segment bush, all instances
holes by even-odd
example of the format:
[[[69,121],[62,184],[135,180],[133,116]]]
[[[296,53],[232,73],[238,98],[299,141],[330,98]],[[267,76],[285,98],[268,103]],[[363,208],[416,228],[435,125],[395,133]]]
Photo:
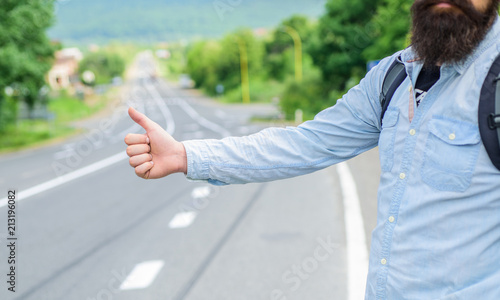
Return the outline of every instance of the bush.
[[[97,52],[88,54],[80,63],[79,70],[80,76],[87,70],[91,71],[96,75],[95,84],[106,84],[111,82],[112,78],[117,76],[121,76],[125,70],[126,65],[124,59],[120,56],[116,54],[100,51],[102,52]]]
[[[280,102],[280,106],[287,120],[293,120],[295,116],[295,111],[298,109],[302,109],[304,113],[305,119],[312,119],[317,113],[326,108],[332,106],[336,103],[336,98],[329,97],[322,82],[321,77],[317,76],[317,77],[306,78],[303,82],[299,83],[292,81],[288,83],[284,93],[283,94]]]
[[[16,121],[18,108],[17,103],[14,99],[8,97],[4,98],[3,99],[0,95],[0,132],[3,133],[9,125],[14,124]]]

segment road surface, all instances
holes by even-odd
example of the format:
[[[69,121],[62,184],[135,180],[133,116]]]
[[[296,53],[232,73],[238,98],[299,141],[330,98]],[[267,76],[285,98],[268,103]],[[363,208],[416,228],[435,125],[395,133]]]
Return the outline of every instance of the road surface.
[[[87,129],[87,133],[56,145],[0,156],[0,299],[52,300],[93,299],[170,299],[174,300],[271,299],[354,299],[362,294],[365,267],[362,256],[368,252],[371,231],[376,223],[376,191],[379,173],[377,151],[371,151],[349,162],[348,168],[334,166],[307,176],[267,183],[216,187],[203,183],[188,182],[182,174],[155,181],[146,181],[136,177],[125,155],[124,135],[144,132],[127,117],[126,110],[130,104],[144,112],[180,140],[246,135],[263,129],[264,125],[249,123],[252,116],[273,115],[277,110],[270,105],[224,105],[159,79],[150,79],[152,59],[143,53],[137,61],[137,76],[126,84],[126,97],[104,116],[77,123]],[[7,196],[9,190],[16,190],[16,215],[14,240],[9,240]],[[10,266],[15,266],[15,293],[8,290]],[[350,203],[361,202],[360,209],[343,203],[347,199]],[[10,254],[15,256],[15,265],[7,263]],[[7,247],[15,241],[14,253]],[[354,181],[349,182],[349,169]]]

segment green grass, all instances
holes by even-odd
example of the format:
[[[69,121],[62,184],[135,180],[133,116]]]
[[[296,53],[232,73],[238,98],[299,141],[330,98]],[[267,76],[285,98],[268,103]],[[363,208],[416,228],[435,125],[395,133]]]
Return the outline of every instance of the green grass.
[[[56,115],[56,121],[59,125],[61,123],[66,123],[75,120],[90,116],[95,109],[83,101],[67,96],[63,96],[50,100],[48,107],[50,111]]]
[[[22,120],[16,125],[11,125],[7,127],[0,140],[0,152],[5,152],[17,150],[30,146],[36,145],[51,139],[59,138],[70,135],[76,132],[75,129],[65,126],[55,126],[54,122],[50,122],[39,120]]]
[[[48,142],[74,134],[80,131],[72,126],[71,122],[89,117],[90,116],[105,107],[113,92],[109,92],[108,94],[89,99],[88,101],[83,101],[63,94],[60,96],[50,100],[48,106],[49,111],[55,115],[55,119],[50,121],[44,120],[19,120],[15,125],[13,124],[6,127],[0,140],[0,152],[5,152],[14,151]]]

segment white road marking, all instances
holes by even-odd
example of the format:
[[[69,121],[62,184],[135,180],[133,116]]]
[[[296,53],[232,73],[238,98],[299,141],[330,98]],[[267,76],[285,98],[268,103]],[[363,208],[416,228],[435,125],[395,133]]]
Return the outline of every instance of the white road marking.
[[[159,272],[164,266],[164,262],[160,260],[154,261],[149,261],[137,264],[131,272],[120,286],[119,289],[123,290],[144,289],[151,285],[154,280],[157,276]]]
[[[205,187],[198,187],[193,190],[191,194],[191,197],[195,199],[199,199],[208,197],[211,193],[211,188],[207,186],[203,186]]]
[[[177,228],[185,228],[191,225],[195,219],[197,215],[197,212],[192,211],[190,212],[184,212],[176,214],[169,224],[169,227],[174,229]]]
[[[184,128],[184,132],[189,132],[198,131],[200,129],[200,125],[197,123],[191,123],[193,124],[188,124],[183,126]]]
[[[228,137],[231,136],[231,133],[223,127],[204,118],[184,100],[180,98],[178,98],[178,104],[191,118],[202,126],[212,131],[219,133],[224,137]]]
[[[126,151],[122,151],[114,155],[85,167],[40,184],[22,191],[18,192],[17,202],[46,191],[79,178],[95,172],[115,164],[128,158]],[[169,109],[168,109],[167,105],[158,99],[161,99],[158,93],[152,85],[146,86],[146,87],[150,92],[167,122],[167,128],[164,129],[171,135],[175,132],[175,123]],[[7,197],[0,199],[0,208],[1,208],[7,205],[8,201]],[[62,158],[62,153],[60,154]]]
[[[221,119],[225,119],[227,118],[227,114],[223,111],[219,109],[218,108],[215,112],[215,116]]]
[[[364,299],[368,267],[368,253],[362,214],[361,213],[360,203],[355,182],[347,163],[343,162],[336,166],[337,171],[340,178],[340,183],[343,195],[343,199],[345,214],[348,266],[348,300],[355,300]]]
[[[201,131],[196,131],[198,132],[186,133],[182,135],[182,139],[185,140],[201,139],[205,137],[205,132]]]
[[[166,126],[165,130],[172,136],[175,131],[175,123],[172,114],[168,108],[168,107],[159,93],[156,89],[153,84],[147,84],[145,86],[163,115],[166,121]]]
[[[124,151],[117,154],[92,164],[88,166],[69,173],[33,187],[25,190],[19,191],[16,201],[18,202],[61,185],[95,172],[117,163],[124,160],[128,158],[127,154]],[[0,200],[0,208],[7,205],[7,197]]]
[[[53,157],[56,161],[57,160],[68,157],[74,154],[75,152],[75,143],[71,143],[63,146],[64,149],[58,152],[54,153]]]

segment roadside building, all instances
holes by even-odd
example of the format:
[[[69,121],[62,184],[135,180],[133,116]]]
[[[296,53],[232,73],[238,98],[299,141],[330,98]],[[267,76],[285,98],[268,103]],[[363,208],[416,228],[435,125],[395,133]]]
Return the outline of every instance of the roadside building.
[[[79,82],[78,74],[78,70],[79,62],[83,59],[83,55],[81,51],[77,48],[67,48],[56,52],[55,55],[55,60],[54,64],[48,74],[47,81],[52,89],[55,90],[67,89],[71,87],[75,83]]]

